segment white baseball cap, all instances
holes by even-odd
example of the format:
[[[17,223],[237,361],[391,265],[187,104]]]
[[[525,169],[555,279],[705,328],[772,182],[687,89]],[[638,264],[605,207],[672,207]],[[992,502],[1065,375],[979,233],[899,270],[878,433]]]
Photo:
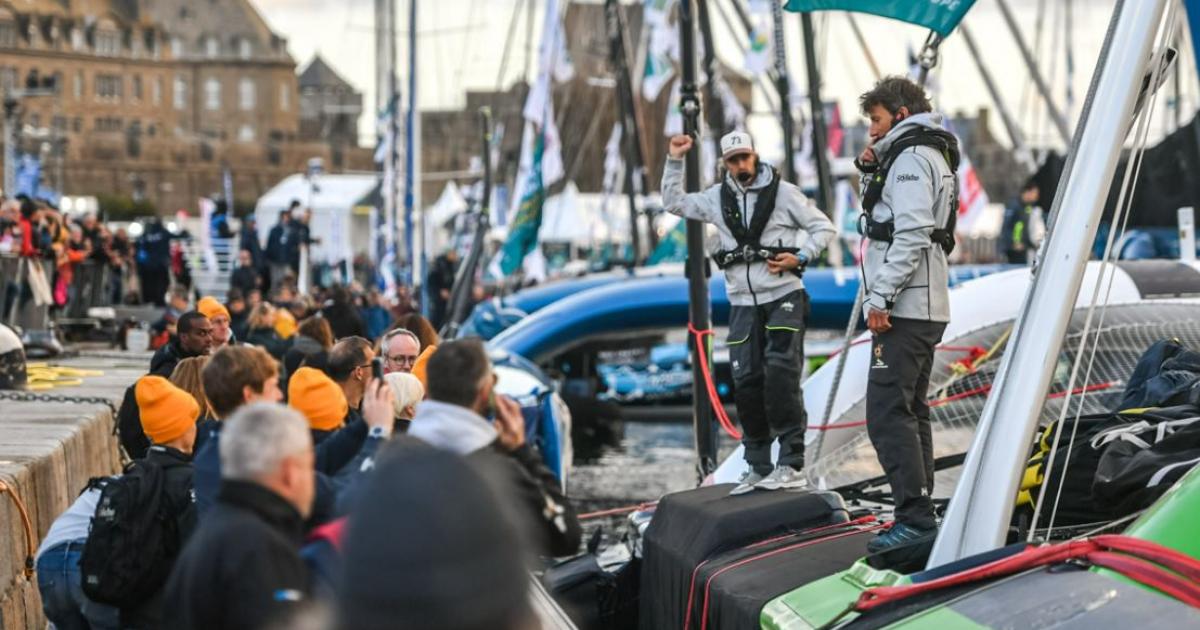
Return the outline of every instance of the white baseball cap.
[[[748,133],[740,131],[734,131],[722,137],[720,143],[722,155],[722,160],[733,155],[744,153],[753,153],[754,149],[752,137]]]

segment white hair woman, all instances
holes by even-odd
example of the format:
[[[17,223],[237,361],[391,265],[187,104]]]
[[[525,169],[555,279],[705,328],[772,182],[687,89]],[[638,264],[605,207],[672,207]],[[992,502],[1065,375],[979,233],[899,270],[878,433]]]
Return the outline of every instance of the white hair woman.
[[[385,374],[384,379],[393,392],[394,400],[394,410],[396,421],[395,430],[399,432],[406,432],[409,424],[414,416],[416,404],[423,400],[425,396],[424,387],[418,378],[410,373],[404,372],[394,372]]]

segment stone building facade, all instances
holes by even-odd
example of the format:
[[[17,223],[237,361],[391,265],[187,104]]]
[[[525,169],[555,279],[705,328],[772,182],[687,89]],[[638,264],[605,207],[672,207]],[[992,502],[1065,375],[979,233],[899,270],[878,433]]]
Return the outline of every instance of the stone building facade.
[[[310,157],[322,157],[328,170],[372,169],[369,150],[350,147],[335,153],[327,142],[300,137],[300,98],[295,68],[284,38],[273,32],[247,0],[0,0],[0,90],[16,110],[19,122],[18,150],[42,157],[44,183],[66,194],[145,200],[162,213],[195,206],[197,198],[221,192],[224,169],[231,173],[236,207],[246,207],[286,175],[303,170]],[[36,86],[38,96],[20,96]]]

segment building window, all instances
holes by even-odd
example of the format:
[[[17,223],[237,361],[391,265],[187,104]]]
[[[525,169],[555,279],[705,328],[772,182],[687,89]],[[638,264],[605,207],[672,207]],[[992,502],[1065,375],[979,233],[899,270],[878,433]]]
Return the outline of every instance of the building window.
[[[238,134],[238,140],[241,142],[253,142],[255,139],[255,131],[253,125],[248,124],[244,124],[240,126]]]
[[[205,53],[208,58],[215,58],[219,56],[220,52],[220,41],[214,36],[208,36],[205,40]]]
[[[253,53],[253,46],[250,39],[243,37],[238,40],[238,54],[241,59],[250,59]]]
[[[173,36],[170,41],[170,46],[172,57],[177,58],[182,58],[184,55],[184,45],[182,39],[178,36]]]
[[[155,77],[152,83],[152,104],[156,106],[161,105],[162,97],[162,77]]]
[[[285,112],[290,110],[290,91],[287,82],[281,82],[280,86],[279,105],[280,110]]]
[[[205,97],[205,108],[211,111],[219,110],[221,107],[221,84],[219,80],[215,78],[210,78],[205,81],[204,87]]]
[[[0,89],[6,92],[10,91],[17,87],[17,70],[12,67],[4,67],[0,69]]]
[[[256,85],[254,80],[250,78],[242,78],[239,83],[239,98],[240,108],[244,111],[248,111],[253,110],[256,106]]]
[[[122,77],[118,75],[97,74],[95,77],[95,94],[98,100],[119,102],[122,95]]]
[[[173,101],[175,109],[180,110],[186,109],[187,103],[187,85],[186,80],[182,77],[177,76],[174,80],[173,93]]]
[[[65,116],[54,116],[52,120],[52,127],[57,131],[62,132],[67,129],[67,120]]]
[[[143,98],[143,86],[142,77],[139,75],[135,75],[132,80],[132,99],[139,101]]]
[[[83,121],[81,117],[75,117],[72,122],[72,128],[75,133],[81,133],[83,128]]]
[[[80,51],[84,49],[85,45],[85,41],[84,34],[81,28],[77,26],[71,29],[71,45],[73,50]]]
[[[100,132],[123,132],[122,119],[114,117],[97,117],[95,120],[95,131]]]
[[[95,51],[97,55],[106,56],[118,56],[121,51],[120,33],[115,31],[97,31],[96,36],[96,47]]]
[[[74,76],[73,89],[73,94],[76,101],[81,100],[84,92],[84,75],[82,71],[77,71]]]
[[[17,43],[17,30],[15,22],[7,20],[0,23],[0,47],[15,47]]]

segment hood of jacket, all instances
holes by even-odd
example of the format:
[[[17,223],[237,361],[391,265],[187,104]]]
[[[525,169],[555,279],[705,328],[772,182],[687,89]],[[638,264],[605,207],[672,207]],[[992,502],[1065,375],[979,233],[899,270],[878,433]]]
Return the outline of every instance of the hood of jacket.
[[[918,127],[924,127],[929,129],[945,131],[944,118],[941,113],[928,112],[924,113],[911,115],[903,120],[890,130],[884,137],[877,141],[874,148],[877,155],[882,159],[895,141],[909,130]]]
[[[407,433],[435,447],[462,455],[474,452],[490,445],[497,439],[498,435],[493,426],[485,419],[470,409],[457,405],[430,400],[426,400],[418,404],[415,415]]]

